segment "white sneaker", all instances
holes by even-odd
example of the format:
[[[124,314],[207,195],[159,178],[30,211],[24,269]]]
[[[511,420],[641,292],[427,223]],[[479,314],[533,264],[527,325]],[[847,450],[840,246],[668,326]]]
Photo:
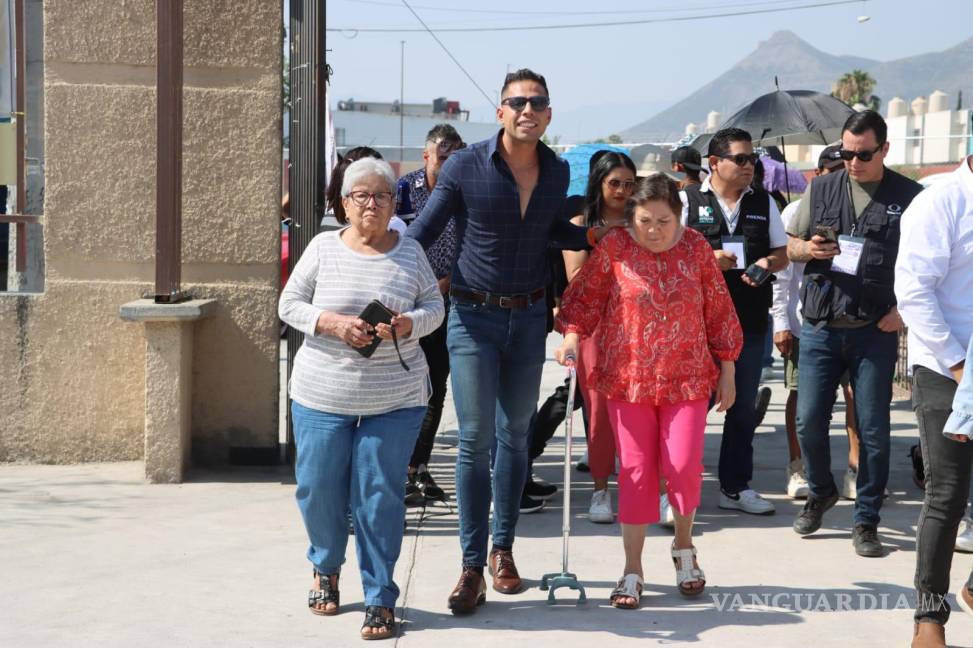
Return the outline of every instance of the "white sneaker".
[[[592,495],[591,502],[589,508],[589,518],[592,523],[611,524],[614,520],[610,491],[606,488],[601,490],[595,490]]]
[[[957,536],[954,550],[967,553],[973,553],[973,519],[968,516],[963,519],[962,524],[964,525]]]
[[[793,499],[806,499],[809,494],[809,489],[802,459],[798,458],[789,463],[787,471],[788,473],[788,482],[786,491],[789,497]]]
[[[844,476],[841,492],[841,496],[845,499],[854,500],[857,498],[857,470],[853,468],[848,467]]]
[[[722,509],[740,510],[747,513],[757,515],[766,515],[773,514],[775,510],[774,504],[764,498],[758,493],[750,488],[733,495],[728,494],[721,490],[718,507]]]
[[[857,500],[857,469],[848,467],[843,478],[843,482],[841,492],[841,498],[852,500]],[[890,490],[886,487],[883,492],[883,499],[890,498]]]
[[[667,495],[665,493],[660,496],[660,518],[659,525],[670,528],[674,527],[675,521],[675,516]]]

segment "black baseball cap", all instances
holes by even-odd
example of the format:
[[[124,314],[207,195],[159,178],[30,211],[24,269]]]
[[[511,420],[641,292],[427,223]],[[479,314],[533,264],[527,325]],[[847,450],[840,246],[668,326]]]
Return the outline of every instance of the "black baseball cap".
[[[818,169],[827,169],[832,170],[844,165],[839,153],[841,147],[837,145],[826,146],[819,156],[817,166]]]
[[[699,151],[690,146],[683,146],[672,150],[671,159],[672,164],[682,164],[684,168],[693,171],[698,171],[702,169],[701,160],[701,155]]]

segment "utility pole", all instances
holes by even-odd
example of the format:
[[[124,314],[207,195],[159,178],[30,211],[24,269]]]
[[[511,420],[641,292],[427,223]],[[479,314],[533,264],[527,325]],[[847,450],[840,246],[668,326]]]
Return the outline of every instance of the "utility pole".
[[[404,159],[404,68],[404,48],[405,42],[403,39],[400,43],[400,57],[401,61],[400,78],[400,101],[399,105],[400,121],[400,147],[399,156],[400,166]]]

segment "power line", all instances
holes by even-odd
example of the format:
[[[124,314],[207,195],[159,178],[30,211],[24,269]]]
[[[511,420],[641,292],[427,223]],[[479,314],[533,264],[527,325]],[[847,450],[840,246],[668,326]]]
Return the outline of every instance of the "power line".
[[[819,2],[789,7],[770,8],[736,12],[729,12],[701,15],[593,23],[558,24],[550,25],[481,27],[475,28],[437,28],[437,32],[491,32],[502,31],[506,32],[521,31],[555,30],[623,26],[690,21],[783,12],[852,4],[861,4],[864,0],[833,0],[829,2]],[[384,28],[326,28],[330,32],[381,33],[394,33],[413,32],[432,31],[423,23],[424,29],[396,27]]]
[[[403,5],[411,12],[423,27],[426,32],[438,43],[443,50],[479,91],[484,97],[491,108],[495,107],[495,102],[481,87],[470,74],[435,34],[409,4],[406,0],[401,0]],[[421,30],[408,30],[411,31],[423,31]]]
[[[414,5],[414,8],[452,13],[498,14],[509,15],[621,15],[700,11],[716,9],[723,9],[772,5],[778,5],[796,2],[801,0],[766,0],[755,2],[741,2],[733,4],[728,3],[693,6],[680,5],[663,8],[589,11],[532,11],[439,7],[424,5]],[[398,2],[386,0],[345,0],[354,4],[365,4],[385,6],[400,6]]]

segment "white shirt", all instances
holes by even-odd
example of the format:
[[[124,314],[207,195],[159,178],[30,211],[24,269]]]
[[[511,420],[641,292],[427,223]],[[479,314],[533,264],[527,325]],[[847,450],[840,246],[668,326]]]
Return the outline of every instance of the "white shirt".
[[[900,244],[895,269],[895,290],[899,312],[908,327],[908,356],[910,365],[920,365],[952,379],[949,368],[964,360],[973,330],[973,172],[969,167],[970,157],[949,177],[922,191],[902,215]]]
[[[405,236],[406,231],[408,227],[404,220],[397,216],[393,215],[390,220],[388,230],[397,232],[401,236]]]
[[[699,190],[704,193],[712,192],[716,196],[728,229],[732,234],[735,230],[740,216],[740,207],[744,197],[754,191],[750,186],[746,188],[731,211],[721,195],[712,188],[710,182],[711,176],[707,176],[703,181]],[[787,237],[776,202],[768,194],[769,208],[769,223],[770,245],[771,249],[787,246]],[[688,222],[688,199],[684,190],[679,192],[683,204],[681,220],[684,227]],[[745,219],[750,215],[744,215]]]
[[[802,321],[800,313],[800,291],[804,273],[805,263],[799,262],[791,262],[785,269],[776,272],[777,279],[773,284],[773,299],[771,309],[774,333],[785,331],[790,331],[795,337],[799,337]],[[800,203],[799,199],[787,205],[781,214],[781,223],[786,230],[797,211]]]

